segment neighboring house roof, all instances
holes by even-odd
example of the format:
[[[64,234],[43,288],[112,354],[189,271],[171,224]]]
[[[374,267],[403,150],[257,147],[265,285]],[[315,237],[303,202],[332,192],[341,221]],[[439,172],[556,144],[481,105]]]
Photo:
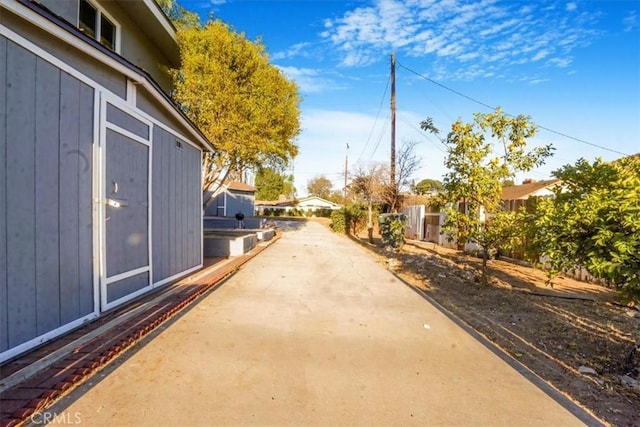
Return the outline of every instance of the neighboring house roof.
[[[145,87],[155,98],[159,102],[190,130],[191,135],[200,146],[208,151],[214,151],[213,147],[205,136],[197,127],[176,105],[149,73],[115,52],[102,45],[96,40],[86,35],[73,24],[57,15],[39,3],[31,0],[16,0],[12,2],[1,1],[1,6],[24,18],[67,43],[72,45],[88,55],[109,67],[123,74],[136,83]],[[140,2],[148,6],[155,1],[144,0]],[[125,1],[120,4],[138,3]]]
[[[258,206],[283,206],[281,207],[294,206],[296,202],[296,200],[294,199],[278,199],[280,200],[270,201],[255,201],[255,205]]]
[[[342,206],[338,204],[322,198],[317,196],[307,196],[298,200],[298,206],[303,205],[301,206],[314,207],[337,207]]]
[[[259,206],[289,207],[297,207],[295,206],[306,207],[317,207],[321,208],[326,207],[332,207],[337,208],[341,207],[341,205],[316,196],[309,196],[304,198],[296,199],[284,199],[284,198],[274,201],[256,201],[254,205]]]
[[[245,183],[233,181],[231,182],[230,182],[226,185],[227,189],[231,190],[247,192],[251,192],[255,193],[256,190],[255,187]]]
[[[501,197],[502,200],[509,200],[526,199],[540,190],[546,189],[560,182],[560,179],[547,180],[530,182],[524,184],[505,187],[503,189]]]

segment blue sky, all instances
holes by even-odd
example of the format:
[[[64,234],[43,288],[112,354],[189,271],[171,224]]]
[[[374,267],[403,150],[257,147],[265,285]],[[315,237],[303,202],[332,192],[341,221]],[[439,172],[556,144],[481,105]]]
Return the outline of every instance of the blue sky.
[[[526,114],[542,128],[530,145],[553,144],[556,154],[541,167],[518,178],[548,179],[552,171],[579,158],[611,160],[640,151],[640,0],[543,1],[457,0],[180,0],[181,5],[206,17],[211,13],[251,39],[262,38],[272,61],[299,85],[302,98],[302,131],[297,142],[301,150],[292,167],[299,196],[305,195],[308,180],[322,174],[334,182],[335,189],[342,190],[347,143],[349,170],[375,162],[388,162],[390,154],[390,53],[396,53],[396,145],[410,141],[417,142],[416,152],[422,159],[422,168],[415,173],[415,182],[424,178],[441,179],[446,170],[444,166],[445,148],[435,137],[419,130],[419,121],[431,116],[444,137],[456,119],[472,122],[473,112],[491,112],[487,106],[500,107],[509,114]]]

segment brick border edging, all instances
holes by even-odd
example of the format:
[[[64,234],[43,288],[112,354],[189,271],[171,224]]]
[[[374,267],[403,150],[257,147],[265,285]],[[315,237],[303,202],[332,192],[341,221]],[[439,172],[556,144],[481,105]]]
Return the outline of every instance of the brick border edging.
[[[213,272],[202,279],[207,282],[196,287],[178,300],[171,301],[169,306],[147,316],[138,326],[126,331],[125,337],[116,341],[100,352],[93,355],[84,367],[75,368],[61,381],[54,384],[49,390],[43,391],[39,398],[33,399],[12,413],[10,417],[0,420],[0,427],[10,427],[23,426],[33,421],[32,416],[48,408],[82,384],[140,341],[161,325],[185,309],[200,297],[212,290],[223,281],[233,275],[245,264],[280,239],[282,233],[276,232],[274,236],[265,246],[257,246],[249,253],[232,261],[226,265],[218,272]],[[75,354],[96,341],[92,340],[74,349],[71,354]],[[133,323],[136,318],[145,316],[144,312],[127,321]],[[201,269],[193,274],[203,273]],[[68,356],[62,360],[67,361]],[[22,384],[15,386],[19,388]],[[166,299],[171,300],[171,296]]]

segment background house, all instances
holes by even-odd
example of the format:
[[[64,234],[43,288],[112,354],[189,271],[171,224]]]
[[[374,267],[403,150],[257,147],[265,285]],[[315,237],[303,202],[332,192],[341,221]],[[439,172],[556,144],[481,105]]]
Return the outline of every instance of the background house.
[[[260,219],[254,218],[248,218],[254,215],[255,191],[255,187],[245,183],[233,181],[221,186],[217,194],[212,196],[211,193],[205,194],[205,198],[212,197],[213,199],[209,205],[205,208],[204,217],[204,227],[206,230],[215,229],[222,229],[237,228],[239,224],[234,216],[240,212],[244,214],[244,228],[253,229],[261,228],[263,223]]]
[[[507,210],[516,211],[531,197],[550,197],[554,195],[553,188],[561,182],[557,179],[538,181],[531,179],[525,179],[522,184],[504,187],[502,192],[501,199],[503,204],[503,208]]]
[[[255,194],[256,188],[250,185],[240,182],[233,181],[221,186],[220,191],[215,195],[205,194],[205,198],[211,196],[213,199],[209,205],[205,208],[205,217],[235,217],[236,213],[241,212],[246,216],[251,216],[254,212]]]
[[[316,196],[310,196],[299,199],[288,199],[284,198],[274,201],[255,201],[255,210],[258,215],[264,215],[270,212],[278,211],[278,214],[285,215],[294,210],[301,212],[314,212],[322,210],[333,210],[342,208],[342,205],[338,204]]]
[[[447,236],[442,233],[442,228],[446,217],[445,213],[439,211],[429,204],[428,197],[420,203],[403,208],[403,212],[407,217],[407,225],[405,229],[405,237],[415,239],[433,242],[439,245],[451,247],[456,247],[455,242],[449,242]],[[527,179],[520,185],[504,187],[501,197],[504,210],[518,211],[532,197],[553,197],[553,190],[561,181],[557,179],[538,181]],[[473,250],[478,246],[473,243],[469,243],[465,246],[465,250]],[[461,201],[457,206],[461,211],[465,211],[465,204]],[[511,253],[512,256],[521,257],[524,255]]]
[[[171,82],[161,69],[180,65],[175,29],[154,1],[43,0],[39,3],[27,0],[4,0],[0,1],[0,255],[0,363],[76,327],[129,300],[202,267],[202,215],[201,164],[202,150],[213,150],[204,136],[175,106],[166,94]]]

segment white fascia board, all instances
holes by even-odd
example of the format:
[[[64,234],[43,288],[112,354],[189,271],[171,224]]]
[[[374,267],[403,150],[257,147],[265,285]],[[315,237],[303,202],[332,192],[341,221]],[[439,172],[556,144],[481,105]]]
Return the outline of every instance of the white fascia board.
[[[176,33],[175,29],[171,23],[167,18],[160,8],[158,4],[153,0],[143,0],[143,2],[151,12],[157,20],[157,21],[162,27],[171,37],[177,44],[178,42]]]
[[[16,15],[79,50],[130,79],[134,82],[144,87],[151,93],[154,98],[188,129],[193,129],[194,125],[185,118],[163,94],[159,93],[157,88],[151,83],[146,75],[140,73],[125,65],[101,51],[88,44],[76,36],[66,31],[44,17],[22,4],[16,1],[1,1],[0,5]],[[212,145],[194,129],[192,136],[209,151],[215,151]]]

